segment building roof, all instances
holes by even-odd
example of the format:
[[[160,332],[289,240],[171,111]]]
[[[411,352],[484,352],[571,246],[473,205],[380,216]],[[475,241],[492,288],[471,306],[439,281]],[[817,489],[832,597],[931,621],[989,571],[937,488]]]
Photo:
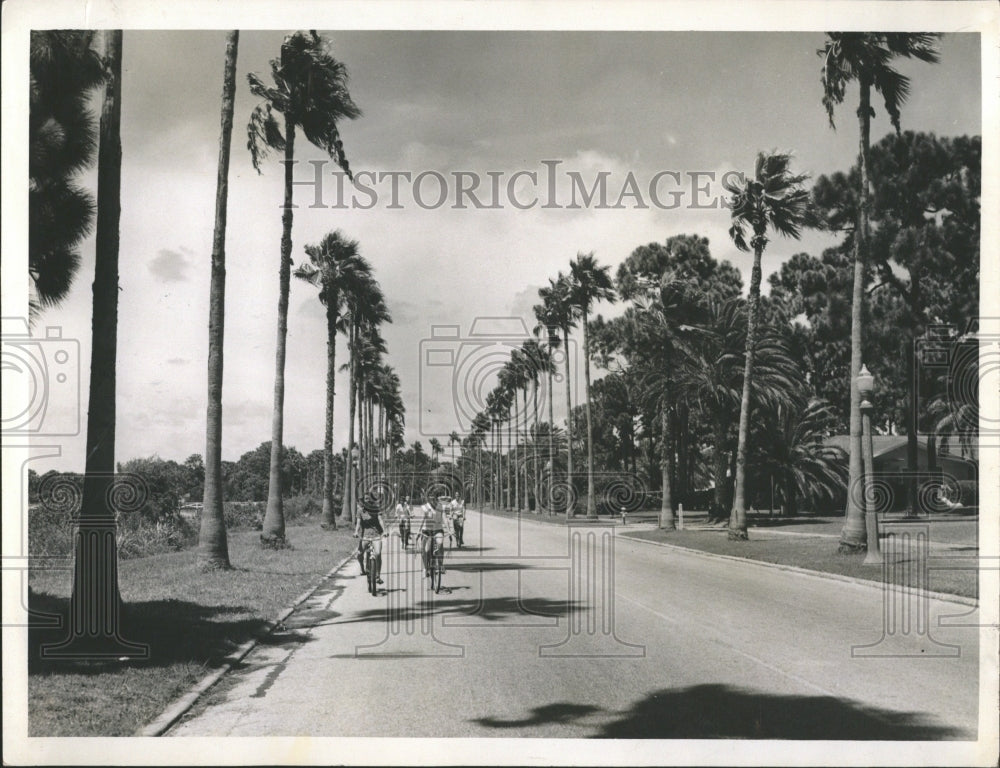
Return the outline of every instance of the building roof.
[[[883,455],[906,445],[908,438],[904,435],[872,435],[873,458],[877,458]],[[829,437],[825,440],[825,444],[840,448],[849,454],[849,435],[834,435]],[[922,444],[920,446],[922,450],[926,450],[926,445]]]
[[[873,460],[907,446],[907,435],[872,435]],[[939,437],[937,443],[937,457],[964,460],[977,460],[976,451],[968,458],[961,456],[956,439],[944,444],[943,438]],[[823,440],[826,445],[838,447],[849,454],[849,435],[832,435]],[[927,445],[926,436],[920,434],[918,442],[918,451],[927,452]]]

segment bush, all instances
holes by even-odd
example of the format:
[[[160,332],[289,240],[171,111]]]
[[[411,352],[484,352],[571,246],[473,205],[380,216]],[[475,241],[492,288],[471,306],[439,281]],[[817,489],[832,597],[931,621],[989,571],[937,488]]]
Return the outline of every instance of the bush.
[[[51,508],[44,505],[31,506],[28,513],[29,553],[33,556],[62,557],[72,554],[73,542],[73,518],[76,512]]]
[[[121,559],[131,559],[180,550],[193,546],[197,543],[197,531],[177,514],[154,522],[147,519],[137,511],[119,515],[117,529],[118,554]],[[41,505],[29,509],[29,551],[32,556],[68,557],[73,555],[73,542],[75,511],[60,510]]]
[[[285,498],[283,504],[284,515],[286,522],[300,521],[321,514],[322,510],[322,503],[320,498],[309,495],[299,495],[293,497]]]
[[[181,550],[197,545],[198,533],[183,517],[177,515],[171,518],[151,523],[140,518],[119,520],[117,540],[119,557],[123,559],[132,559]]]
[[[266,503],[261,501],[250,501],[248,502],[224,502],[223,509],[225,523],[227,530],[261,530]]]

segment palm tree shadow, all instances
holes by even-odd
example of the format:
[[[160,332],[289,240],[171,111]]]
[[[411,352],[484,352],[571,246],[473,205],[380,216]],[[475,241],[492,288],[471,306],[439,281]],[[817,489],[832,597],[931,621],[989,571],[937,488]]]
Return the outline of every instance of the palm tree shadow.
[[[615,718],[598,725],[592,738],[638,739],[714,739],[865,740],[931,740],[976,738],[973,734],[935,723],[922,713],[893,711],[870,707],[849,699],[826,696],[806,696],[767,694],[719,684],[706,684],[679,689],[665,689],[654,692],[635,702],[627,711],[609,714]],[[477,718],[469,721],[493,729],[525,728],[548,725],[588,724],[575,722],[606,711],[596,705],[556,702],[534,708],[523,718],[507,720],[490,717]]]
[[[207,605],[173,599],[126,603],[121,617],[121,632],[126,641],[149,646],[149,659],[128,661],[128,665],[136,668],[169,666],[177,662],[195,662],[208,668],[217,667],[244,642],[256,636],[263,645],[290,647],[312,640],[310,636],[296,630],[290,616],[289,623],[267,634],[268,623],[261,619],[248,617],[252,609],[243,606]],[[47,675],[55,672],[85,675],[95,675],[122,668],[122,663],[105,660],[74,660],[46,658],[42,656],[42,646],[59,643],[68,637],[69,598],[29,591],[29,604],[33,609],[60,616],[64,628],[30,627],[28,634],[28,669],[30,675]],[[230,618],[238,614],[243,618]]]
[[[323,625],[383,622],[389,618],[393,621],[405,623],[418,621],[430,614],[444,614],[452,616],[465,616],[491,622],[513,617],[532,615],[561,616],[584,609],[581,604],[563,599],[559,600],[537,599],[522,600],[514,595],[494,598],[450,599],[417,600],[413,604],[391,609],[384,605],[352,613],[350,618],[340,621],[325,621]]]
[[[603,710],[597,706],[564,702],[550,704],[532,708],[530,715],[524,718],[511,720],[502,720],[490,717],[476,718],[471,721],[487,727],[500,729],[529,727],[546,724],[564,724]]]
[[[929,740],[970,738],[958,729],[934,723],[932,719],[922,713],[885,710],[840,697],[766,694],[721,684],[704,684],[681,689],[665,689],[653,692],[635,703],[617,719],[602,726],[597,736],[608,738],[724,738],[822,740]]]

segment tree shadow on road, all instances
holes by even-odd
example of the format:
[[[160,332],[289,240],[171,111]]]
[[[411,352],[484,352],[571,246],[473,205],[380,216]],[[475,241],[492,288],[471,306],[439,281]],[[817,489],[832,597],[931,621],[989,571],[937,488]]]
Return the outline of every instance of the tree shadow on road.
[[[584,609],[580,603],[567,600],[553,600],[542,598],[520,598],[516,596],[489,598],[415,600],[413,604],[392,608],[382,605],[353,613],[343,621],[329,621],[324,623],[338,625],[371,622],[385,622],[388,618],[401,623],[418,621],[430,614],[445,614],[451,616],[466,616],[487,621],[499,621],[512,617],[562,616]]]
[[[598,706],[561,702],[532,708],[530,715],[521,719],[507,720],[502,720],[494,718],[478,718],[471,721],[487,727],[500,729],[529,727],[548,724],[561,724],[570,723],[594,713],[604,711]]]
[[[614,738],[721,738],[831,740],[926,740],[964,737],[957,729],[937,724],[922,713],[893,711],[868,706],[850,699],[828,696],[806,696],[767,694],[720,684],[704,684],[681,689],[665,689],[657,691],[636,702],[618,719],[603,726],[599,736]]]
[[[932,740],[974,738],[958,729],[936,723],[923,713],[878,709],[846,698],[767,694],[720,684],[705,684],[679,689],[665,689],[654,692],[635,702],[626,712],[610,713],[614,718],[601,724],[594,723],[594,738],[643,739],[693,739],[896,740]],[[490,728],[501,729],[571,723],[605,711],[594,705],[558,702],[531,709],[529,716],[513,720],[501,720],[489,716],[471,721]]]

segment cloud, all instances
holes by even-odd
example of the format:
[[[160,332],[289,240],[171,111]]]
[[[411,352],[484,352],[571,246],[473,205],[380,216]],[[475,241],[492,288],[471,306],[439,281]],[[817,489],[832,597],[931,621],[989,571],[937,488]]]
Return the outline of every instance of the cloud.
[[[529,329],[533,328],[535,323],[534,306],[541,302],[538,292],[540,286],[534,285],[529,285],[514,295],[510,310],[513,317],[523,318]]]
[[[148,265],[150,272],[165,282],[180,282],[188,280],[187,271],[191,265],[187,259],[179,252],[167,249],[161,249],[156,256]]]

